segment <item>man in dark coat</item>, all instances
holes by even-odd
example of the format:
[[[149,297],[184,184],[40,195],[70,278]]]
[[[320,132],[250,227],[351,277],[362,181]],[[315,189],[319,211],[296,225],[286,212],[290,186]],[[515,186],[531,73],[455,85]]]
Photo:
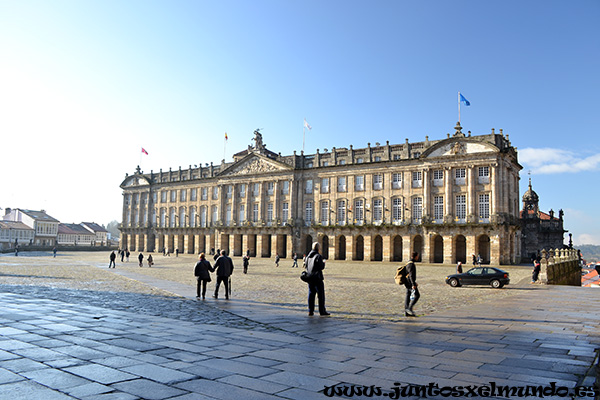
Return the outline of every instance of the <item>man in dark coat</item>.
[[[216,260],[215,267],[217,278],[215,290],[213,297],[218,299],[218,293],[221,282],[224,284],[225,292],[225,298],[229,300],[229,278],[232,274],[234,267],[232,259],[226,255],[226,250],[221,250],[221,256]]]
[[[197,294],[196,298],[198,299],[202,298],[204,300],[205,298],[207,283],[211,281],[210,272],[214,272],[213,268],[205,257],[205,253],[200,253],[199,257],[199,261],[195,264],[194,271],[194,275],[197,280]]]
[[[116,255],[114,251],[112,251],[109,257],[110,263],[108,268],[115,268],[115,263]]]
[[[416,270],[415,261],[418,261],[419,256],[419,252],[413,252],[410,260],[406,266],[406,281],[405,285],[406,289],[405,308],[405,316],[416,317],[416,316],[413,310],[414,305],[416,304],[420,297],[420,294],[418,289],[418,285],[416,281]]]
[[[308,286],[309,291],[308,296],[308,305],[309,311],[308,315],[310,316],[314,315],[315,300],[315,296],[318,296],[319,308],[319,312],[321,316],[327,316],[331,314],[326,311],[325,304],[324,279],[322,271],[326,267],[322,257],[319,253],[319,242],[314,242],[311,251],[305,259],[305,263],[307,271],[309,277]]]

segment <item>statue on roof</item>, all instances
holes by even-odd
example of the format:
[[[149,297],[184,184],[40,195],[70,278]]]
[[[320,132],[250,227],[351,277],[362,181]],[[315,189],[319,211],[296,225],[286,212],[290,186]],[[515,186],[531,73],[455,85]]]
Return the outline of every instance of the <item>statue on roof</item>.
[[[264,144],[262,139],[262,135],[260,132],[260,128],[259,128],[254,131],[255,138],[251,139],[255,141],[255,145],[254,148],[259,151],[264,149],[265,148],[265,144]]]

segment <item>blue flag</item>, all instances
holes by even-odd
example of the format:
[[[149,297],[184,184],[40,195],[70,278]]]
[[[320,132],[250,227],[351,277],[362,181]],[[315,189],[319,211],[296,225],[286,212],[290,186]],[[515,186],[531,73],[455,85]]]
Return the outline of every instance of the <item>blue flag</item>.
[[[461,94],[460,95],[460,102],[464,103],[466,106],[470,106],[470,102]]]

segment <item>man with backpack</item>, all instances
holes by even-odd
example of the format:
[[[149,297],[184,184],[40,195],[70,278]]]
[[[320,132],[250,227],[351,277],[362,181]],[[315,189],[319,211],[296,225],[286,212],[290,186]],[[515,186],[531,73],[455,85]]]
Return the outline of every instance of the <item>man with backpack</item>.
[[[419,256],[419,252],[413,252],[410,260],[407,264],[405,268],[405,277],[404,284],[406,288],[405,309],[405,316],[412,317],[417,317],[413,310],[414,305],[416,304],[420,297],[420,294],[418,289],[418,285],[416,281],[416,269],[415,262],[418,261]]]

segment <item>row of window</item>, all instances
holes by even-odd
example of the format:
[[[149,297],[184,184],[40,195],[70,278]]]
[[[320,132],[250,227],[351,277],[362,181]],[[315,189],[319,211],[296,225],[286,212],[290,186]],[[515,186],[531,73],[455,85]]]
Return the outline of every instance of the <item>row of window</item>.
[[[319,224],[329,224],[335,222],[339,224],[346,224],[349,220],[357,224],[362,224],[369,220],[375,223],[384,223],[384,211],[391,211],[391,223],[399,224],[403,221],[421,223],[423,215],[423,197],[416,196],[412,198],[412,204],[404,206],[401,198],[391,198],[391,210],[384,208],[384,200],[380,198],[372,199],[372,206],[362,198],[356,199],[352,202],[345,199],[337,200],[335,204],[335,210],[329,200],[324,200],[319,203],[320,211]],[[185,207],[167,209],[161,208],[158,222],[158,227],[207,227],[209,223],[209,207],[201,205],[199,213],[195,207],[191,207],[189,216]],[[272,223],[275,218],[274,203],[266,203],[266,215],[262,218],[259,203],[254,203],[251,210],[246,210],[246,204],[239,204],[237,222],[249,221],[257,223],[263,220],[268,224]],[[454,217],[457,222],[465,222],[467,214],[467,195],[461,194],[454,197]],[[490,212],[490,195],[486,193],[478,194],[478,215],[481,222],[489,222]],[[433,222],[442,223],[444,216],[444,196],[433,196]],[[314,202],[306,201],[304,209],[304,221],[308,226],[316,222],[315,217]],[[224,225],[231,226],[233,219],[232,204],[225,205]],[[133,222],[136,226],[140,224],[140,210],[134,210],[133,221],[131,212],[127,212],[126,219],[128,226]],[[283,201],[279,220],[284,223],[289,219],[289,203]],[[213,205],[210,209],[211,220],[213,224],[222,220],[217,205]],[[148,213],[142,213],[143,223],[148,224]],[[156,221],[156,212],[152,209],[151,221]],[[368,212],[372,213],[372,218],[367,218]]]
[[[160,191],[161,203],[174,202],[187,202],[188,189],[179,190],[175,189]],[[249,189],[252,197],[259,197],[261,193],[261,183],[238,184],[238,197],[245,198]],[[197,201],[198,193],[201,200],[208,200],[209,194],[209,187],[195,188],[189,190],[190,201]],[[466,185],[466,168],[454,168],[455,185]],[[478,183],[484,184],[489,183],[490,170],[488,166],[478,167]],[[384,177],[382,173],[372,174],[372,190],[382,190],[384,186]],[[391,174],[391,189],[402,189],[403,172]],[[354,175],[354,191],[365,191],[365,175]],[[413,171],[411,175],[413,188],[420,188],[423,184],[422,171]],[[433,186],[442,186],[444,181],[444,170],[433,170]],[[337,179],[337,192],[347,192],[347,185],[348,177],[340,175]],[[320,193],[330,193],[330,177],[325,177],[320,179]],[[141,200],[143,204],[147,204],[147,193],[135,193],[132,198],[134,206]],[[313,194],[314,182],[311,178],[305,181],[304,191],[308,194]],[[234,185],[226,185],[224,194],[225,198],[232,198],[234,194]],[[285,195],[289,194],[290,181],[281,181],[281,193]],[[265,182],[267,195],[273,195],[275,190],[275,182]],[[219,186],[210,188],[211,199],[215,200],[219,199]],[[157,202],[157,193],[153,193],[154,204]],[[129,194],[124,201],[129,205]]]

